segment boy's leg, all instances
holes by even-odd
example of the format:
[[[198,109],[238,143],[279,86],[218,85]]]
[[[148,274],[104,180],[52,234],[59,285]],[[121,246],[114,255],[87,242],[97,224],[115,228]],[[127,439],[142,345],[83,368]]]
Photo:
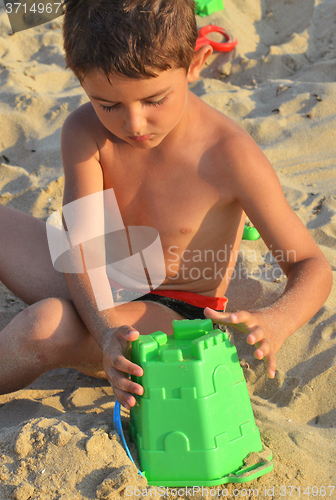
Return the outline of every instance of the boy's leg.
[[[0,204],[0,280],[17,296],[28,304],[33,304],[17,315],[12,321],[0,334],[0,393],[12,392],[26,386],[48,370],[59,367],[72,367],[90,375],[100,377],[104,376],[101,350],[87,330],[72,304],[64,276],[53,268],[48,247],[45,223],[38,219]],[[183,319],[181,315],[160,304],[138,301],[117,306],[116,326],[131,325],[142,334],[149,334],[158,330],[171,334],[172,329],[171,323],[173,319]]]
[[[64,275],[53,268],[48,246],[45,222],[22,212],[0,204],[0,281],[19,298],[28,304],[32,304],[47,297],[58,297],[70,299],[70,295],[66,283]]]
[[[67,300],[51,298],[40,301],[27,308],[17,315],[0,333],[0,394],[16,391],[25,387],[49,370],[62,367],[74,368],[93,377],[106,378],[103,367],[103,353],[90,334],[81,320],[71,302]],[[164,331],[168,334],[172,333],[172,320],[183,318],[179,314],[160,304],[148,302],[135,302],[118,306],[118,327],[129,323],[142,334],[149,334],[158,330]]]

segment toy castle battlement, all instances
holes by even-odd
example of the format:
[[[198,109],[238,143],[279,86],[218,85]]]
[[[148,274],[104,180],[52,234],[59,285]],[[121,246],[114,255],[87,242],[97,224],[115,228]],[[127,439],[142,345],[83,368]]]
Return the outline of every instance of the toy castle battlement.
[[[144,386],[144,393],[142,399],[158,398],[161,393],[163,398],[177,398],[190,393],[186,388],[194,388],[197,393],[195,397],[199,398],[208,396],[216,392],[215,383],[215,370],[217,365],[233,365],[226,375],[225,380],[218,384],[217,392],[225,391],[225,387],[244,381],[243,373],[239,365],[237,353],[235,347],[230,343],[228,334],[218,329],[214,330],[211,320],[176,320],[172,322],[174,335],[169,336],[162,332],[157,332],[151,335],[141,336],[134,344],[132,350],[132,361],[144,368],[144,377],[134,377],[135,381]]]

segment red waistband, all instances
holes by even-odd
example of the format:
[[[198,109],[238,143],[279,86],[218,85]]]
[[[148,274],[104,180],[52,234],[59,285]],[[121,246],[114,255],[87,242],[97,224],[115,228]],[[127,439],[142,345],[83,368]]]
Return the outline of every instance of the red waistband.
[[[215,297],[207,296],[191,292],[186,292],[170,290],[159,291],[155,290],[155,291],[150,292],[150,294],[159,295],[171,298],[185,302],[191,305],[197,306],[202,308],[209,307],[213,309],[221,311],[225,309],[228,299],[225,297]]]

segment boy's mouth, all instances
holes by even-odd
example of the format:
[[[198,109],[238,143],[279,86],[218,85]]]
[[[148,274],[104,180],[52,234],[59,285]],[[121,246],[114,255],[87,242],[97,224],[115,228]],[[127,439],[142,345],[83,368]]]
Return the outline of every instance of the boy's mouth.
[[[154,135],[152,134],[146,134],[148,135],[138,136],[130,136],[130,139],[136,142],[143,142],[149,139]]]

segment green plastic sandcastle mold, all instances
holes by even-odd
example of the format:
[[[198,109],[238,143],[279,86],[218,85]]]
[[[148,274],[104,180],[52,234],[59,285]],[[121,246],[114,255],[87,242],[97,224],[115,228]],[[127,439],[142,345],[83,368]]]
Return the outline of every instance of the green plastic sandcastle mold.
[[[131,378],[144,387],[144,395],[136,396],[137,404],[131,409],[130,424],[131,439],[136,443],[142,471],[151,486],[210,486],[233,482],[243,482],[250,481],[273,469],[270,458],[245,467],[243,462],[249,454],[263,449],[259,431],[256,425],[244,376],[235,347],[231,344],[227,333],[214,328],[211,320],[173,320],[173,335],[169,336],[160,331],[146,336],[141,335],[132,345],[131,360],[143,368],[144,376]]]
[[[196,8],[195,10],[196,14],[202,17],[209,15],[220,10],[224,10],[223,0],[196,0]]]

